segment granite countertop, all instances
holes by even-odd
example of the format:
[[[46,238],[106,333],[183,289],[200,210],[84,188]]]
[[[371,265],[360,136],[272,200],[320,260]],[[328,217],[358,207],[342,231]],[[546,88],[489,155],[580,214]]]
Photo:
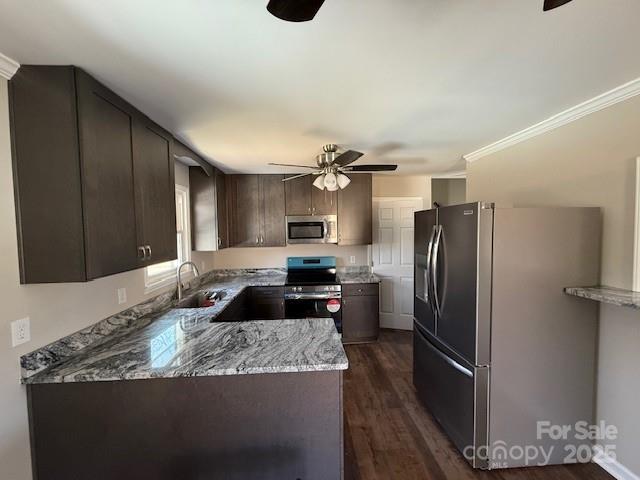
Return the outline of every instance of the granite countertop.
[[[67,360],[25,380],[24,383],[62,383],[167,378],[339,370],[348,369],[348,361],[332,319],[301,319],[211,323],[208,315],[192,311],[186,315],[180,310],[173,310],[163,315],[148,326],[122,338],[118,338],[95,347],[89,347]]]
[[[268,270],[216,271],[194,279],[185,297],[203,290],[224,291],[224,296],[212,307],[194,309],[175,308],[175,301],[170,294],[163,294],[21,357],[22,384],[55,383],[202,376],[340,370],[348,369],[348,362],[340,338],[332,319],[298,319],[237,322],[212,322],[246,287],[263,286],[285,286],[286,272],[275,269]]]
[[[367,266],[348,266],[338,268],[337,275],[341,284],[375,283],[380,283],[380,278],[371,272],[371,268]]]
[[[379,283],[380,283],[380,278],[374,274],[370,272],[346,272],[344,273],[339,273],[338,277],[341,284]]]
[[[593,286],[591,287],[568,287],[563,290],[566,294],[610,304],[637,309],[640,309],[640,292],[631,291],[613,287],[603,286]]]

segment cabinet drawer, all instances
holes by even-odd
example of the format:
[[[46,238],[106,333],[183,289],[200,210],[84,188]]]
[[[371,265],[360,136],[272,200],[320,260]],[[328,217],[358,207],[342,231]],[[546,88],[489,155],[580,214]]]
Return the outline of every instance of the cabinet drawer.
[[[370,284],[342,284],[342,292],[343,296],[352,296],[375,295],[379,294],[379,283],[372,283]]]
[[[284,287],[251,287],[251,296],[253,299],[268,298],[284,298]]]

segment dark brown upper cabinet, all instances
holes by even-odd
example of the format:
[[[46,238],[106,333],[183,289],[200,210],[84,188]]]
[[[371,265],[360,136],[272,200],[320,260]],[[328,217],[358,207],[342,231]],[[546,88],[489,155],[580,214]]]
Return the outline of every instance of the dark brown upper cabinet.
[[[78,68],[67,66],[22,66],[9,83],[13,165],[21,283],[37,283],[85,281],[170,259],[176,258],[175,210],[171,137],[128,103]]]
[[[230,238],[231,246],[240,247],[284,246],[286,241],[285,236],[285,188],[282,175],[228,175],[227,193],[229,213]]]
[[[147,255],[141,258],[145,264],[150,264],[177,259],[176,215],[175,202],[175,165],[172,153],[172,135],[145,117],[138,117],[135,122],[133,131],[134,183],[136,194],[136,209],[138,242],[146,251]]]
[[[190,166],[189,171],[191,214],[191,227],[193,249],[197,251],[214,251],[228,247],[227,222],[227,202],[226,197],[225,174],[215,167],[211,176],[200,166]]]
[[[371,174],[350,174],[351,183],[344,189],[339,190],[338,195],[338,245],[364,245],[372,243],[372,178]]]
[[[326,190],[321,190],[313,186],[313,181],[317,177],[310,175],[285,182],[286,211],[286,215],[333,215],[337,214],[337,192],[330,192]]]

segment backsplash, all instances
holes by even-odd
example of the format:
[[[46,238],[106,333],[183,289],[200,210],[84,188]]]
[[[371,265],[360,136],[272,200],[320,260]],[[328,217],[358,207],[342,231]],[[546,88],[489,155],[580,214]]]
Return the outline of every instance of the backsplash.
[[[286,259],[290,256],[335,256],[339,267],[369,265],[370,261],[369,246],[365,245],[359,246],[344,246],[319,244],[313,245],[305,244],[301,245],[291,245],[284,247],[233,248],[226,249],[213,253],[213,263],[215,269],[267,268],[286,268]],[[349,263],[352,256],[355,263]]]

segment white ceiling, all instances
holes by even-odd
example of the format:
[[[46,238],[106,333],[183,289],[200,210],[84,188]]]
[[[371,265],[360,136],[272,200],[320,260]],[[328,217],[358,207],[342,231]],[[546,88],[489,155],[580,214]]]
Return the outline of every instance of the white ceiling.
[[[0,0],[0,52],[24,64],[71,64],[80,65],[228,171],[275,172],[267,161],[310,164],[324,142],[341,143],[368,153],[360,162],[398,162],[400,174],[454,171],[465,167],[461,156],[639,76],[638,31],[640,0],[576,0],[551,12],[543,13],[541,0],[327,0],[313,22],[298,24],[279,21],[265,10],[266,0],[110,0],[101,2],[82,0]]]

